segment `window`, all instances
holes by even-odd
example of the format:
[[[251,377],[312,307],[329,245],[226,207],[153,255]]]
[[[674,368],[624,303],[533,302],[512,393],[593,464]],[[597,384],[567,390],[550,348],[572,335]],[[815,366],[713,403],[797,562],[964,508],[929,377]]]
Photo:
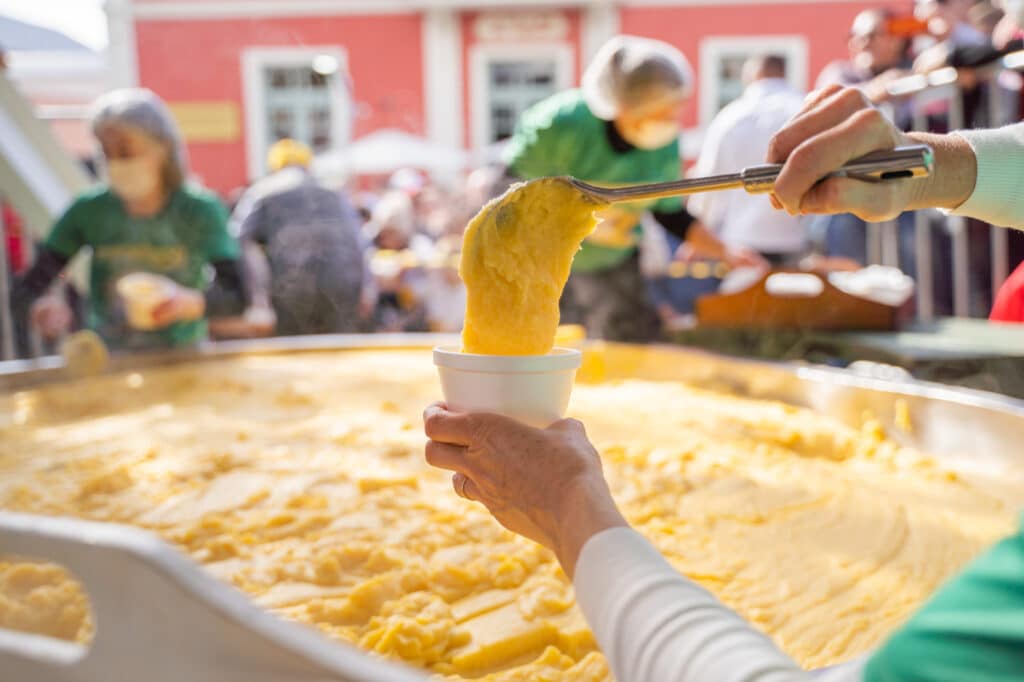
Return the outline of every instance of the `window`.
[[[808,82],[807,63],[807,44],[804,36],[745,36],[741,37],[713,37],[704,39],[700,46],[700,124],[705,127],[722,108],[739,96],[743,89],[741,73],[743,64],[749,57],[761,54],[773,54],[784,58],[787,63],[787,80],[797,89],[805,92]]]
[[[270,145],[280,139],[287,137],[299,140],[309,145],[318,153],[328,150],[332,143],[330,125],[331,94],[328,89],[328,77],[317,73],[309,66],[269,67],[265,69],[266,85],[264,96],[264,111],[268,119],[266,145]]]
[[[572,85],[574,63],[571,49],[568,45],[554,44],[537,46],[479,45],[474,47],[471,56],[471,92],[473,135],[473,143],[476,148],[483,148],[510,137],[521,114],[532,105],[553,94]]]
[[[343,77],[344,54],[336,48],[266,49],[246,50],[243,56],[243,79],[245,88],[248,167],[251,180],[264,175],[266,151],[276,141],[286,137],[305,142],[318,154],[347,141],[349,133],[349,100]],[[338,68],[336,73],[325,73],[314,68],[316,63],[330,63]]]
[[[514,129],[515,123],[524,110],[555,92],[557,64],[553,60],[494,61],[489,64],[490,79],[488,84],[490,117],[490,133],[488,143],[496,142],[510,137]]]

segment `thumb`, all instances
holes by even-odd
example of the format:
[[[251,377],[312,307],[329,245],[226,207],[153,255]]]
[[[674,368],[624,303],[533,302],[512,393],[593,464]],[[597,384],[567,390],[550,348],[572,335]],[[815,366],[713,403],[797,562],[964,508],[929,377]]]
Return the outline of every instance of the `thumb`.
[[[800,203],[802,212],[820,214],[853,213],[866,221],[875,222],[887,220],[899,214],[900,209],[896,207],[895,194],[903,180],[890,180],[883,183],[871,183],[851,178],[831,177],[817,184],[806,193]]]

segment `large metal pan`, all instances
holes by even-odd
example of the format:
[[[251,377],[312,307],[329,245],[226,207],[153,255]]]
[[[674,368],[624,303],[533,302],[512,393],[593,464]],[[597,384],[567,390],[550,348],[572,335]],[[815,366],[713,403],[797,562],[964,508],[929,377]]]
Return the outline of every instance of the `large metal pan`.
[[[652,380],[681,381],[727,388],[738,395],[773,400],[806,407],[856,426],[867,412],[880,421],[894,439],[962,467],[987,472],[1024,469],[1019,435],[1024,432],[1024,401],[986,392],[894,377],[892,372],[863,373],[805,364],[745,360],[679,346],[592,343],[607,379],[634,378]],[[421,349],[425,352],[435,345],[458,343],[454,336],[438,334],[385,334],[377,335],[328,335],[210,343],[194,349],[112,357],[111,371],[124,371],[171,364],[202,362],[247,355],[299,353],[351,349]],[[31,388],[53,382],[69,381],[59,358],[0,363],[0,392]],[[903,429],[908,416],[912,430]]]
[[[70,645],[0,631],[0,667],[26,672],[31,679],[83,682],[128,678],[116,676],[127,670],[142,671],[150,662],[173,673],[196,679],[227,679],[216,672],[236,668],[239,642],[251,642],[268,663],[261,678],[250,665],[245,679],[299,679],[397,682],[419,677],[404,670],[375,661],[351,648],[330,643],[318,633],[280,621],[250,605],[242,596],[217,587],[216,581],[147,534],[115,526],[0,513],[0,552],[6,542],[9,551],[62,561],[86,579],[88,589],[99,591],[99,632],[122,619],[117,610],[129,607],[120,585],[146,583],[145,594],[162,596],[164,618],[156,629],[126,618],[133,644],[129,651],[104,635],[89,653]],[[788,363],[748,361],[681,347],[597,343],[589,346],[589,372],[607,380],[630,379],[691,382],[754,398],[776,400],[808,408],[856,426],[870,413],[895,438],[931,454],[961,470],[1022,477],[1019,437],[1024,431],[1024,402],[988,393],[890,377]],[[420,349],[427,363],[429,347],[455,341],[444,335],[360,335],[283,338],[207,345],[194,350],[114,358],[112,370],[132,370],[170,364],[207,362],[236,356],[362,349]],[[58,358],[39,361],[0,364],[0,391],[13,391],[67,380]],[[177,616],[188,613],[193,625],[214,623],[204,631],[199,658],[184,658],[182,628],[190,627]],[[173,660],[164,668],[157,658],[170,653]],[[160,643],[175,642],[180,648],[170,652]],[[166,605],[171,602],[189,606],[181,611]],[[204,665],[180,668],[181,661]],[[177,637],[153,637],[156,632]]]

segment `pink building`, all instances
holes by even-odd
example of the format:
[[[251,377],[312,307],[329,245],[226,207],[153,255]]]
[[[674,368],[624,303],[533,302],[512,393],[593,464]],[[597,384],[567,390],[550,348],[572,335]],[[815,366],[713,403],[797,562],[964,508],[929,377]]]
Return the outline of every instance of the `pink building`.
[[[383,128],[401,129],[446,146],[480,150],[507,135],[521,110],[552,92],[575,85],[589,56],[609,37],[619,32],[659,38],[678,46],[693,63],[698,77],[697,96],[686,117],[686,126],[699,130],[739,90],[738,66],[748,54],[768,51],[786,56],[794,85],[806,89],[826,62],[846,56],[846,34],[854,15],[865,7],[883,5],[909,8],[909,2],[846,0],[794,0],[771,2],[752,0],[156,0],[109,0],[112,63],[118,67],[118,83],[138,83],[156,90],[171,104],[186,134],[195,171],[212,187],[223,192],[262,175],[265,149],[279,136],[288,135],[307,140],[319,150],[341,147],[350,140]],[[683,138],[698,142],[699,133]]]

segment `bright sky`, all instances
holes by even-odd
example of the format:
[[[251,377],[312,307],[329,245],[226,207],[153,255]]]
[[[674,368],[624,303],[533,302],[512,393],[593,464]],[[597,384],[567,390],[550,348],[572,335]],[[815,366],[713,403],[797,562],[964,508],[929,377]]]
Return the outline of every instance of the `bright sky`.
[[[107,32],[106,19],[103,10],[103,0],[0,0],[0,14],[60,31],[80,42],[96,50],[103,50],[107,44]]]

